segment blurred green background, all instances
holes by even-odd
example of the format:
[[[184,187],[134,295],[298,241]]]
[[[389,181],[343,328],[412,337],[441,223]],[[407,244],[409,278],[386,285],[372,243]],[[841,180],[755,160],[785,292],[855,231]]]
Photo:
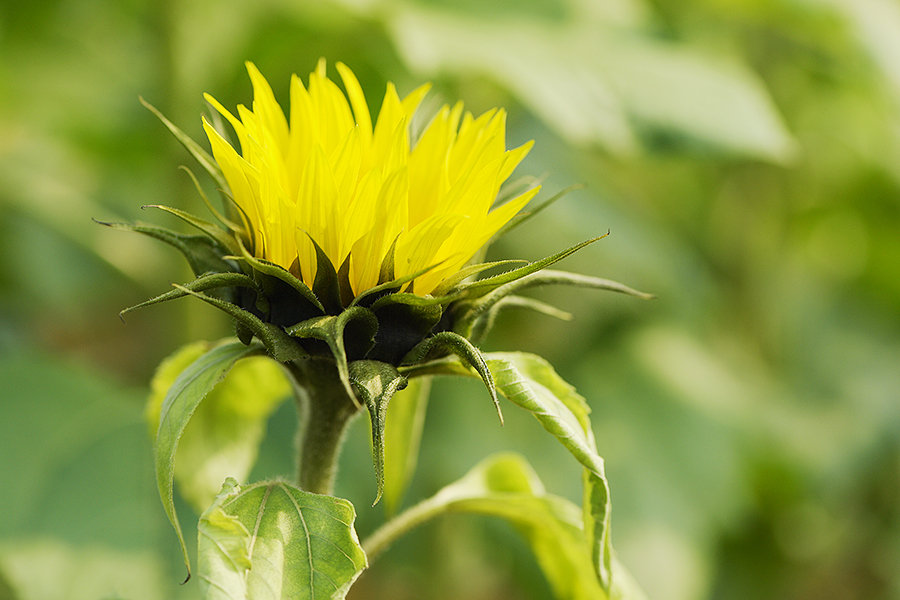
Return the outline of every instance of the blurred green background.
[[[229,335],[229,323],[214,310],[187,300],[133,314],[123,326],[116,313],[191,276],[176,252],[141,237],[96,226],[90,218],[176,223],[140,211],[142,204],[161,202],[199,212],[205,210],[179,165],[191,163],[187,154],[137,99],[142,95],[199,140],[204,90],[230,106],[251,100],[243,60],[255,61],[285,104],[290,73],[307,74],[320,56],[352,66],[376,107],[388,79],[404,93],[426,80],[434,82],[431,109],[460,97],[476,113],[497,105],[509,108],[509,144],[537,140],[519,174],[547,175],[544,197],[575,182],[587,184],[491,248],[491,256],[535,259],[609,229],[612,236],[565,261],[563,269],[614,278],[659,296],[651,302],[589,291],[552,289],[539,294],[577,315],[571,324],[519,312],[502,318],[486,347],[543,353],[588,399],[613,490],[613,541],[622,560],[654,599],[900,599],[900,4],[895,0],[472,0],[217,1],[207,0],[1,0],[0,7],[0,455],[0,599],[195,598],[197,584],[177,585],[183,575],[175,542],[156,495],[141,407],[156,363],[186,341]],[[399,543],[362,575],[351,599],[539,599],[550,594],[526,547],[505,524],[473,517],[453,517],[427,525]],[[579,500],[578,467],[531,418],[509,407],[501,429],[478,382],[438,381],[429,410],[419,469],[408,498],[414,502],[461,475],[489,451],[513,449],[528,456],[551,491]],[[363,421],[352,429],[337,492],[357,504],[361,536],[380,523]],[[255,477],[291,472],[294,416],[287,403],[271,420]],[[185,504],[179,508],[184,524],[195,518]]]

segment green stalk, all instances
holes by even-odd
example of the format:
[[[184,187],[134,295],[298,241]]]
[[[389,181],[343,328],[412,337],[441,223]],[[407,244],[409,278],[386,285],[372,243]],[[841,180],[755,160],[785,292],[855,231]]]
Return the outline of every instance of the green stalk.
[[[297,444],[297,482],[300,488],[315,493],[332,495],[337,463],[348,424],[358,411],[358,406],[348,394],[341,382],[334,362],[326,359],[305,359],[285,364],[292,377],[300,419]]]
[[[437,516],[449,512],[448,503],[438,494],[413,506],[386,522],[365,539],[361,544],[371,564],[375,557],[388,548],[398,538],[419,525]]]

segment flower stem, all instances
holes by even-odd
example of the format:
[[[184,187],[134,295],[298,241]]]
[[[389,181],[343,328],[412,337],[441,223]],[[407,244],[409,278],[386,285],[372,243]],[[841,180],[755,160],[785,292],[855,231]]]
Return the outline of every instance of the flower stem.
[[[308,359],[291,362],[286,365],[292,376],[300,419],[297,444],[298,455],[297,464],[297,484],[304,490],[321,494],[332,494],[338,459],[348,423],[358,411],[357,404],[350,398],[341,382],[333,361],[321,359]]]
[[[424,522],[448,511],[448,503],[438,495],[427,499],[413,506],[386,522],[365,539],[361,544],[371,564],[375,557],[386,549],[401,536]]]

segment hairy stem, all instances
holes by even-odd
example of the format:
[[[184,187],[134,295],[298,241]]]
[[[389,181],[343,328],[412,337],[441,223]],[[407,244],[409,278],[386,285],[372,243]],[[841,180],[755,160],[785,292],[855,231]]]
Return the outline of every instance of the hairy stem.
[[[338,459],[348,423],[358,411],[358,406],[348,395],[340,380],[333,361],[322,359],[308,359],[290,362],[286,366],[292,377],[300,420],[298,435],[297,483],[301,489],[320,494],[332,494]]]

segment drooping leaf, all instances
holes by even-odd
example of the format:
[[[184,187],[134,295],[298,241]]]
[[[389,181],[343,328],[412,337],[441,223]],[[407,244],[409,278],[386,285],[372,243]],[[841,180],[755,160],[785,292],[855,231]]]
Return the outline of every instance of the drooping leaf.
[[[404,494],[415,471],[431,384],[431,379],[424,377],[420,377],[409,382],[405,389],[397,391],[388,406],[385,422],[384,497],[387,514],[394,514],[401,505]]]
[[[523,458],[514,454],[499,454],[485,459],[459,480],[441,489],[437,494],[402,513],[396,519],[412,527],[445,513],[475,513],[502,518],[510,522],[527,540],[556,598],[563,600],[600,600],[616,598],[620,600],[637,600],[642,597],[639,593],[622,594],[616,586],[610,594],[598,578],[592,564],[590,544],[583,528],[579,508],[567,500],[546,493],[538,477]],[[396,536],[390,527],[384,527],[363,543],[371,558],[384,549]],[[625,570],[615,562],[616,577]],[[623,581],[631,582],[630,578],[623,574]]]
[[[350,398],[355,400],[355,396],[350,382],[345,337],[348,326],[353,325],[352,337],[354,348],[354,354],[364,355],[371,346],[379,324],[374,314],[366,308],[355,306],[345,310],[336,316],[328,315],[305,320],[285,329],[288,335],[301,339],[313,339],[323,341],[327,344],[335,360],[340,378]]]
[[[236,341],[222,344],[204,353],[179,374],[169,389],[162,403],[154,447],[155,453],[155,466],[158,489],[166,513],[177,534],[182,550],[185,564],[190,578],[190,564],[181,527],[175,512],[174,499],[174,481],[176,450],[190,419],[201,402],[224,377],[239,359],[261,353],[262,348],[254,345],[248,346]]]
[[[544,428],[555,437],[587,469],[585,519],[592,546],[595,568],[602,584],[608,589],[612,563],[609,538],[610,496],[602,458],[598,455],[590,427],[589,408],[585,400],[541,357],[525,353],[488,353],[483,356],[500,393],[509,400],[532,413]],[[439,374],[462,374],[472,376],[477,374],[456,360],[442,360],[401,368],[401,372],[409,377]]]
[[[406,387],[407,381],[392,365],[378,361],[360,360],[349,364],[349,375],[354,392],[366,407],[370,415],[372,442],[373,461],[376,479],[376,497],[372,505],[377,504],[383,494],[385,478],[385,435],[386,417],[389,403],[396,392]]]
[[[345,598],[350,587],[367,565],[366,556],[359,544],[353,525],[356,515],[352,504],[343,499],[306,492],[284,482],[264,482],[241,487],[233,480],[227,480],[215,501],[201,517],[198,529],[199,576],[206,600],[293,600],[299,598],[311,600],[339,600]]]
[[[238,361],[195,410],[180,439],[175,467],[175,478],[181,495],[200,513],[211,503],[226,476],[241,480],[246,479],[256,459],[259,446],[265,433],[266,421],[281,401],[290,395],[290,387],[280,367],[267,357],[257,356]],[[153,436],[156,432],[163,401],[175,380],[182,371],[210,348],[207,342],[198,342],[183,347],[160,364],[151,382],[151,393],[147,403],[146,417]]]
[[[501,424],[503,423],[503,417],[497,396],[497,388],[490,369],[481,352],[467,339],[454,332],[440,332],[426,339],[418,345],[404,358],[403,363],[408,364],[420,362],[426,359],[430,353],[436,350],[454,354],[468,366],[474,369],[482,379],[496,408]]]

